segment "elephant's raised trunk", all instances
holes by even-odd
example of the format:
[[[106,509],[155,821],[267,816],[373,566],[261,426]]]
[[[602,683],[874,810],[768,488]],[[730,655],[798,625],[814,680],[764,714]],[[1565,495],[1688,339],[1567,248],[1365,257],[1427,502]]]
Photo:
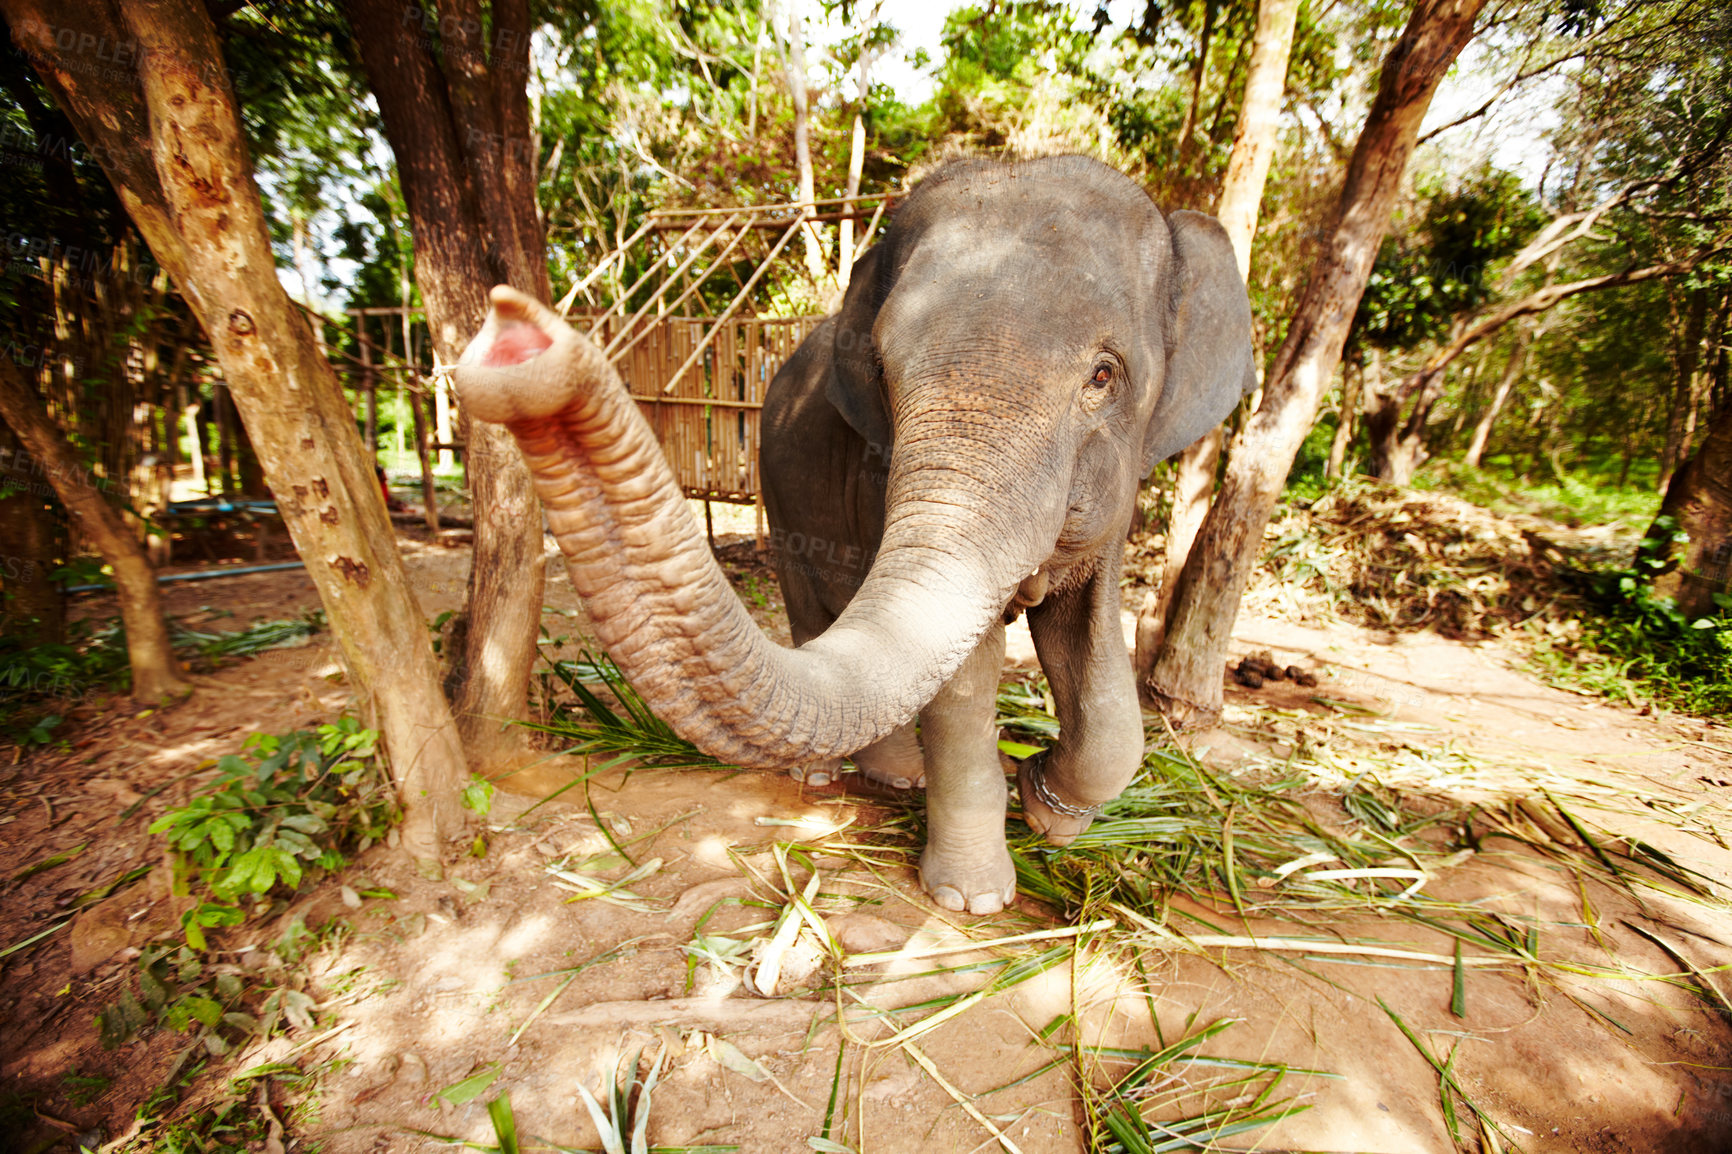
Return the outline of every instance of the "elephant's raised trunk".
[[[537,301],[500,286],[492,292],[493,310],[454,373],[462,399],[472,416],[505,424],[517,438],[600,642],[661,718],[712,756],[743,765],[780,767],[814,757],[851,754],[890,732],[924,706],[961,664],[1040,558],[988,553],[932,522],[950,518],[958,529],[969,514],[942,500],[913,500],[892,511],[877,562],[846,612],[821,636],[794,651],[775,645],[757,629],[712,556],[650,429],[603,354]]]

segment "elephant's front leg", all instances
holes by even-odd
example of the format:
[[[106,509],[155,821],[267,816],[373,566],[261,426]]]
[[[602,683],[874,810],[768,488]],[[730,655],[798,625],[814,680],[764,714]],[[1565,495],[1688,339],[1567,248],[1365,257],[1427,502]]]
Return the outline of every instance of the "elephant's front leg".
[[[1121,632],[1118,566],[1104,563],[1090,581],[1050,598],[1027,613],[1038,657],[1051,687],[1060,727],[1060,738],[1055,746],[1025,763],[1019,773],[1019,789],[1026,822],[1053,844],[1066,845],[1090,826],[1101,805],[1116,798],[1133,780],[1145,752],[1142,722],[1131,661]]]
[[[921,713],[921,735],[925,748],[928,838],[921,860],[921,883],[940,906],[949,910],[982,914],[998,912],[1014,898],[1016,875],[1005,844],[1006,782],[997,751],[995,720],[997,687],[1006,649],[1003,625],[993,625],[958,672]]]

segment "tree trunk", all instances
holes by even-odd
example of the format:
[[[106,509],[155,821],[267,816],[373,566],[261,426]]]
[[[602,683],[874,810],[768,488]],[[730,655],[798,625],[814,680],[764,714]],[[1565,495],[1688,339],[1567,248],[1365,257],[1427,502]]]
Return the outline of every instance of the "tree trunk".
[[[1244,99],[1217,214],[1234,247],[1242,279],[1249,283],[1250,259],[1262,195],[1275,150],[1284,87],[1299,0],[1262,0],[1259,8]]]
[[[1242,281],[1249,283],[1250,262],[1261,199],[1273,154],[1298,0],[1265,0],[1260,6],[1251,63],[1241,114],[1217,214],[1232,244]],[[1140,684],[1151,669],[1161,642],[1179,576],[1213,494],[1224,435],[1219,427],[1189,447],[1178,457],[1171,514],[1167,529],[1163,578],[1158,591],[1146,600],[1139,613],[1133,662]],[[1189,122],[1193,117],[1213,18],[1213,5],[1206,11],[1203,48],[1194,85]]]
[[[430,534],[438,534],[441,528],[430,436],[425,402],[418,390],[419,384],[412,386],[406,385],[402,392],[411,415],[421,478],[424,523]]]
[[[1688,453],[1687,430],[1697,398],[1694,394],[1696,378],[1707,314],[1708,290],[1703,286],[1690,291],[1683,335],[1674,354],[1674,377],[1671,401],[1668,411],[1665,442],[1662,448],[1658,486],[1664,492],[1678,463]]]
[[[815,197],[815,183],[810,146],[810,115],[803,33],[803,22],[798,0],[779,0],[786,14],[785,73],[794,110],[793,134],[798,178],[797,199],[809,216],[814,211],[810,206]],[[806,271],[815,286],[821,285],[826,270],[821,241],[814,225],[806,224],[802,229]]]
[[[1382,443],[1374,446],[1374,456],[1380,465],[1373,475],[1390,484],[1405,487],[1411,485],[1414,475],[1429,455],[1424,442],[1424,431],[1432,410],[1442,395],[1447,381],[1447,368],[1432,371],[1422,370],[1405,381],[1393,410],[1398,419],[1407,400],[1412,399],[1413,404],[1407,418],[1391,429]]]
[[[1732,405],[1722,405],[1709,425],[1707,434],[1697,451],[1680,466],[1668,486],[1650,538],[1661,534],[1657,518],[1672,518],[1687,538],[1673,568],[1660,574],[1653,583],[1656,594],[1674,597],[1678,610],[1692,621],[1724,612],[1714,599],[1732,594]]]
[[[1464,463],[1468,468],[1479,469],[1490,431],[1501,412],[1515,383],[1520,379],[1533,333],[1529,326],[1521,326],[1518,330],[1515,342],[1493,395],[1486,409],[1474,426],[1470,442],[1464,456]]]
[[[10,552],[0,560],[0,632],[22,637],[32,644],[61,644],[65,639],[65,595],[61,586],[49,576],[64,564],[65,529],[47,497],[47,489],[29,467],[30,459],[8,424],[0,420],[0,492],[0,541],[6,542]]]
[[[405,9],[389,0],[344,0],[394,156],[410,219],[416,273],[438,363],[453,366],[486,317],[489,287],[502,282],[549,303],[544,230],[536,207],[537,166],[526,86],[532,25],[526,0],[495,0],[485,36],[479,0],[439,5],[439,53],[428,35],[405,35],[400,27]],[[464,464],[474,510],[474,540],[461,643],[447,647],[452,701],[472,769],[491,777],[507,773],[531,756],[526,736],[530,674],[537,655],[544,583],[542,513],[520,453],[509,433],[495,425],[473,421],[460,409],[457,430],[465,445]],[[440,441],[451,443],[450,429],[440,425]]]
[[[1325,469],[1325,478],[1332,481],[1340,477],[1345,466],[1347,450],[1352,441],[1360,408],[1365,369],[1363,364],[1357,361],[1348,361],[1343,372],[1342,396],[1337,427],[1332,438]],[[1380,356],[1374,349],[1371,356]]]
[[[192,687],[181,678],[164,618],[155,574],[140,544],[99,490],[107,483],[96,478],[74,452],[24,377],[9,359],[0,359],[0,416],[40,465],[68,514],[113,570],[127,642],[133,700],[142,706],[155,707],[168,698],[188,695]]]
[[[204,7],[189,0],[132,0],[114,7],[49,5],[48,0],[0,0],[14,37],[104,168],[138,227],[203,324],[254,441],[296,548],[320,591],[328,620],[373,723],[381,729],[405,812],[404,845],[416,858],[437,861],[443,838],[461,825],[459,797],[468,775],[456,728],[442,694],[424,617],[411,590],[348,405],[330,368],[277,278],[268,232],[214,28]],[[91,36],[98,43],[138,45],[136,69],[86,70],[70,54]]]
[[[865,19],[858,68],[857,106],[853,114],[848,174],[843,195],[848,198],[857,197],[862,177],[866,137],[863,118],[870,92],[870,68],[874,57],[870,42],[873,28],[882,4],[880,0]],[[851,218],[842,221],[839,226],[838,289],[844,293],[850,283],[852,266],[855,258],[854,245],[855,223]],[[852,212],[853,205],[849,202],[843,207]]]
[[[1139,681],[1147,676],[1159,651],[1178,578],[1205,517],[1213,494],[1224,437],[1224,429],[1218,426],[1185,450],[1178,458],[1166,535],[1161,585],[1147,597],[1138,617],[1133,662]]]
[[[1406,28],[1386,59],[1375,98],[1349,165],[1328,247],[1308,281],[1264,388],[1261,406],[1246,424],[1230,461],[1222,487],[1182,573],[1161,649],[1147,683],[1156,704],[1180,725],[1214,722],[1221,709],[1223,660],[1242,593],[1260,551],[1264,530],[1298,449],[1313,422],[1322,393],[1332,377],[1390,217],[1421,121],[1442,78],[1470,37],[1483,0],[1418,0]]]
[[[1182,159],[1191,153],[1191,139],[1195,128],[1207,58],[1211,45],[1216,13],[1216,0],[1205,0],[1203,22],[1200,32],[1198,54],[1191,78],[1191,91],[1186,113],[1179,132],[1179,155]]]

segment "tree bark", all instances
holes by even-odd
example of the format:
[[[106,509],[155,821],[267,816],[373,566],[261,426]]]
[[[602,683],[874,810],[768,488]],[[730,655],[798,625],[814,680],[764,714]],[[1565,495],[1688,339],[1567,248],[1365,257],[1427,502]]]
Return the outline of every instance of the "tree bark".
[[[1217,214],[1232,244],[1242,281],[1249,283],[1250,262],[1261,199],[1273,155],[1298,0],[1266,0],[1260,5],[1245,96]],[[1133,660],[1139,683],[1149,674],[1162,640],[1180,574],[1212,497],[1225,434],[1219,427],[1188,447],[1177,460],[1172,509],[1167,529],[1162,583],[1139,611]],[[1213,17],[1212,4],[1206,13],[1202,47],[1188,122],[1193,119]]]
[[[1208,55],[1211,45],[1216,13],[1216,0],[1205,0],[1203,22],[1200,32],[1198,54],[1191,78],[1191,91],[1186,113],[1179,132],[1179,155],[1182,159],[1191,153],[1191,139],[1195,128]]]
[[[65,533],[60,517],[55,513],[21,443],[6,422],[0,420],[0,493],[0,541],[7,542],[8,553],[0,558],[0,632],[23,637],[33,644],[61,644],[65,639],[65,595],[61,586],[49,576],[64,563]]]
[[[1377,94],[1353,152],[1328,247],[1308,281],[1264,387],[1262,404],[1248,421],[1233,452],[1222,487],[1182,573],[1163,643],[1147,683],[1155,704],[1181,726],[1214,722],[1221,710],[1223,661],[1240,599],[1261,548],[1263,533],[1298,449],[1315,418],[1318,403],[1333,373],[1389,220],[1421,121],[1441,80],[1470,37],[1484,0],[1418,0],[1404,31],[1384,63]]]
[[[1678,610],[1691,620],[1713,616],[1723,611],[1714,598],[1732,594],[1732,404],[1720,406],[1699,449],[1676,471],[1666,491],[1657,517],[1671,517],[1687,537],[1674,567],[1655,578],[1655,593],[1674,597]],[[1658,524],[1648,532],[1650,537],[1660,535]]]
[[[0,0],[13,35],[104,168],[147,242],[199,317],[254,439],[289,532],[317,587],[351,676],[383,736],[405,813],[403,844],[420,860],[437,860],[443,837],[460,826],[459,796],[467,778],[461,743],[442,694],[426,625],[397,553],[382,499],[339,384],[278,279],[262,208],[213,25],[204,7],[188,0],[131,0],[116,7],[51,5],[47,0]],[[92,35],[97,43],[137,46],[137,69],[88,70],[73,55]]]
[[[1244,99],[1217,214],[1233,245],[1242,279],[1249,283],[1250,257],[1264,188],[1275,150],[1283,94],[1299,0],[1262,0],[1259,8]]]
[[[1161,585],[1147,597],[1138,615],[1133,662],[1139,682],[1149,674],[1161,645],[1179,576],[1208,510],[1214,490],[1225,431],[1220,425],[1187,448],[1178,458],[1166,534]]]
[[[527,92],[531,20],[526,0],[496,0],[484,25],[479,0],[441,4],[434,30],[417,11],[386,0],[345,0],[345,7],[397,164],[411,227],[417,277],[438,363],[453,366],[486,317],[489,287],[504,282],[546,303],[550,301],[543,227],[536,206],[537,163]],[[447,649],[452,699],[472,770],[490,776],[506,774],[531,756],[522,721],[528,720],[528,687],[537,649],[544,582],[542,512],[518,448],[506,430],[459,411],[457,431],[465,443],[465,468],[474,510],[474,542],[463,626]],[[450,430],[439,424],[440,440],[450,443]],[[439,33],[441,50],[433,52],[432,31]],[[418,437],[422,434],[421,408],[416,407]]]
[[[143,706],[157,706],[167,699],[187,695],[193,688],[181,678],[163,613],[155,573],[141,545],[97,487],[102,484],[79,459],[25,378],[9,359],[0,359],[0,416],[36,460],[69,516],[95,545],[113,571],[127,642],[133,701]],[[30,497],[28,491],[13,500]]]
[[[1688,453],[1686,427],[1694,413],[1696,376],[1707,315],[1708,291],[1704,286],[1690,290],[1683,335],[1675,351],[1673,391],[1668,411],[1665,441],[1662,448],[1658,486],[1662,492],[1666,491],[1673,473],[1681,459]]]
[[[857,106],[852,119],[849,165],[844,194],[848,199],[858,195],[862,177],[866,139],[864,115],[870,93],[870,68],[874,58],[871,43],[872,31],[883,3],[879,0],[863,22],[864,28],[858,64]],[[838,256],[838,290],[845,292],[850,282],[852,266],[855,258],[854,244],[855,222],[851,217],[840,222]]]
[[[794,107],[794,141],[798,179],[797,199],[810,216],[815,195],[815,183],[810,146],[810,120],[802,21],[797,0],[779,0],[786,13],[787,24],[786,31],[785,73]],[[825,261],[816,226],[809,223],[802,228],[806,270],[814,285],[820,285],[825,273]]]
[[[1340,477],[1345,466],[1347,450],[1352,441],[1360,408],[1365,371],[1364,365],[1355,361],[1348,361],[1343,372],[1342,396],[1337,427],[1332,438],[1325,469],[1325,478],[1332,481]],[[1372,350],[1372,357],[1381,357],[1377,350]]]
[[[1533,334],[1531,328],[1522,325],[1518,330],[1515,342],[1495,390],[1484,412],[1475,424],[1468,447],[1464,455],[1464,463],[1468,468],[1479,469],[1491,430],[1502,410],[1516,382],[1520,379]]]

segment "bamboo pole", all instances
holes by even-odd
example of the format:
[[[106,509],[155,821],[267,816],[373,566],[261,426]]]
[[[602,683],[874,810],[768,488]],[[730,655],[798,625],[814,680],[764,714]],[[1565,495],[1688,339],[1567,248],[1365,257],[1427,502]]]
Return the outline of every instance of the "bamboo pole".
[[[803,220],[797,220],[788,227],[775,245],[721,315],[663,388],[664,393],[671,392],[675,385],[700,357],[723,325],[730,319],[747,298],[751,290],[762,277],[778,254],[800,230]]]
[[[654,215],[650,213],[638,230],[602,258],[593,269],[580,280],[574,283],[557,305],[556,310],[562,318],[567,315],[578,294],[589,287],[597,277],[617,259],[621,259],[626,252],[653,227]]]
[[[667,309],[670,313],[686,301],[721,265],[748,234],[742,229],[702,273]],[[638,318],[634,317],[632,321],[621,328],[605,351],[611,360],[616,362],[640,342],[650,330],[646,328],[638,331],[616,352],[612,346],[630,331]]]
[[[710,232],[682,263],[659,284],[653,294],[616,332],[603,351],[610,359],[618,359],[614,348],[643,318],[652,304],[660,302],[672,282],[686,271],[723,232],[733,227],[740,215],[735,214]],[[691,285],[671,305],[658,311],[658,317],[672,312],[695,291],[697,285]],[[706,277],[745,235],[743,230],[704,272]]]
[[[594,341],[605,322],[617,313],[622,313],[625,304],[655,273],[656,267],[660,263],[658,258],[631,286],[624,289],[612,304],[593,321],[586,335]],[[704,222],[698,219],[673,245],[664,247],[664,253],[685,244],[702,226]]]

